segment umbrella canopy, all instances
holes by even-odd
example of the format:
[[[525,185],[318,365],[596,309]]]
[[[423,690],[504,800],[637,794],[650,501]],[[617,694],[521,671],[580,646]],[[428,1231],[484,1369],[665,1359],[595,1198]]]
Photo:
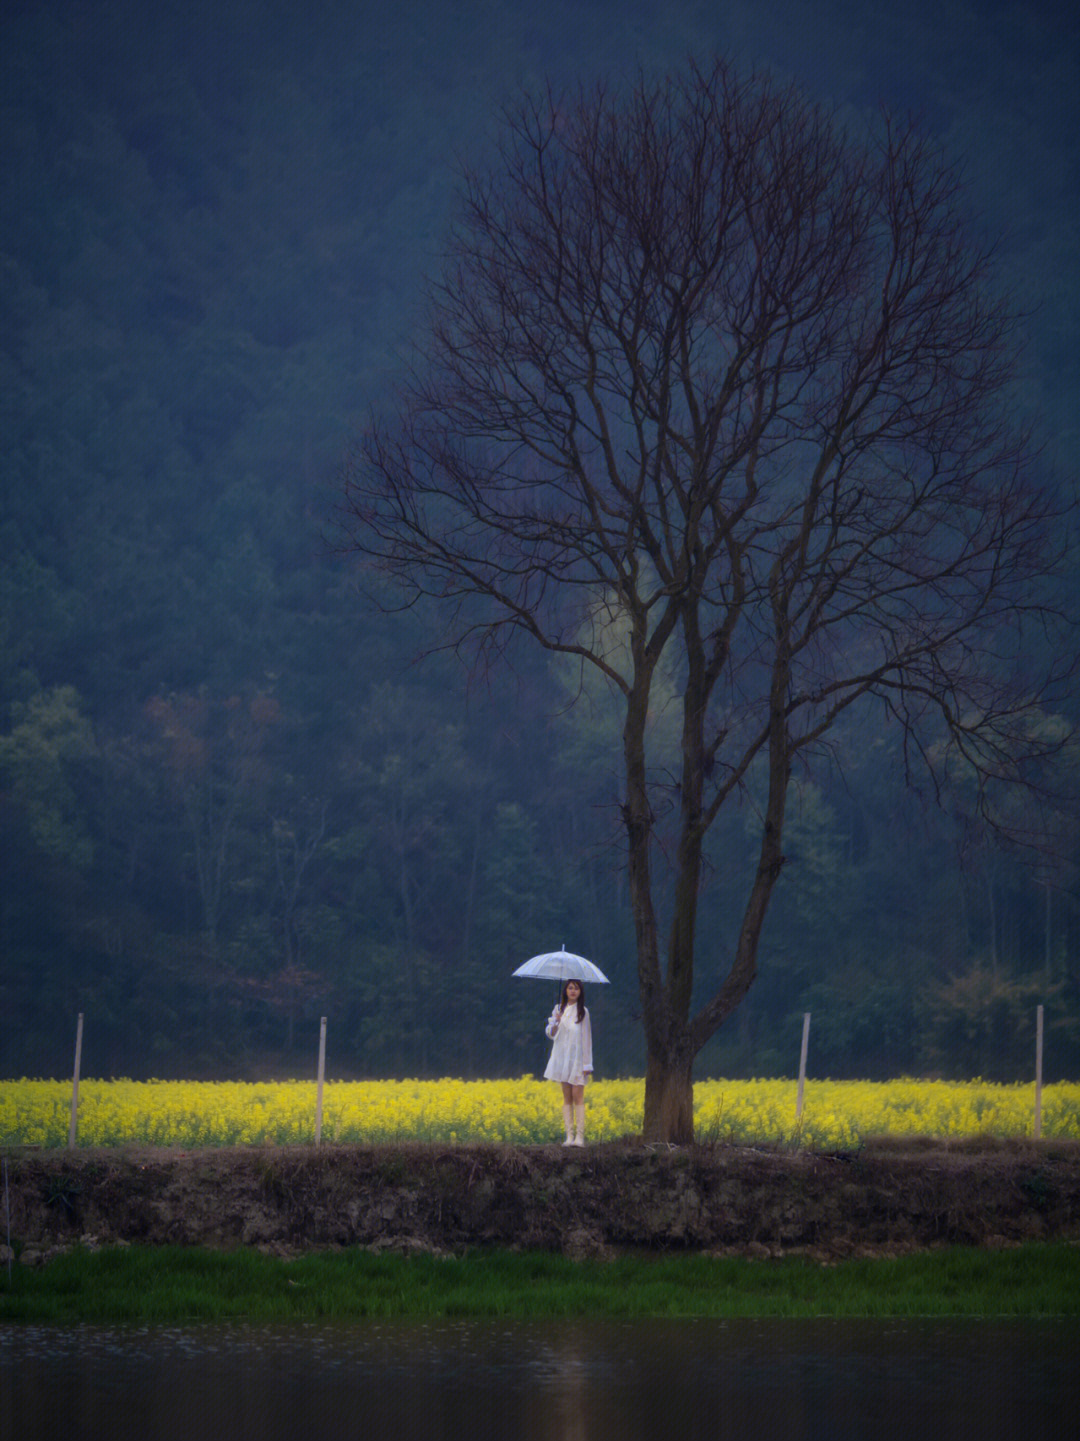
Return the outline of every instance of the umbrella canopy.
[[[584,982],[608,984],[608,979],[594,963],[563,948],[558,951],[540,954],[527,961],[512,973],[517,977],[536,978],[563,981],[574,979]]]

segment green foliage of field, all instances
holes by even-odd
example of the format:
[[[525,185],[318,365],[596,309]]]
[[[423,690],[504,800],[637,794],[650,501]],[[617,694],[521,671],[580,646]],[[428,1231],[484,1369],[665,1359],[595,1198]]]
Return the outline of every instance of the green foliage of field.
[[[227,1253],[185,1248],[122,1248],[71,1252],[36,1270],[18,1266],[0,1276],[0,1321],[30,1323],[177,1323],[232,1320],[279,1321],[403,1317],[859,1317],[1080,1317],[1080,1246],[1065,1244],[1033,1244],[1000,1252],[957,1248],[892,1258],[854,1259],[827,1266],[799,1257],[764,1262],[702,1256],[625,1256],[612,1261],[575,1261],[561,1255],[493,1252],[449,1257],[376,1255],[360,1250],[278,1259],[249,1250]]]

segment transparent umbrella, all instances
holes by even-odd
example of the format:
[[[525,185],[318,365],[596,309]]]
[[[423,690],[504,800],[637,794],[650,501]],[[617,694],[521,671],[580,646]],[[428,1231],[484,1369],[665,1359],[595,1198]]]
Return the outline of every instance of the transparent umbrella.
[[[517,968],[512,974],[517,977],[546,979],[562,982],[572,979],[597,984],[609,984],[608,978],[594,963],[563,948],[559,950],[541,954],[533,957]]]

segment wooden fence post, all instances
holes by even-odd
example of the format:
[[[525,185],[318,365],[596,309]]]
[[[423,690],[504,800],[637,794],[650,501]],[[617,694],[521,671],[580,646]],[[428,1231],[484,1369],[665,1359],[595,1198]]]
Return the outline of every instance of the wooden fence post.
[[[318,1059],[315,1140],[316,1145],[321,1144],[325,1056],[327,1017],[321,1017]]]
[[[1041,1135],[1042,1071],[1043,1067],[1043,1049],[1044,1007],[1040,1003],[1037,1007],[1036,1024],[1036,1058],[1035,1103],[1033,1133],[1035,1139],[1039,1139]]]
[[[799,1068],[796,1107],[796,1121],[800,1121],[802,1116],[805,1078],[811,1013],[804,1013]]]
[[[7,1256],[8,1286],[12,1284],[12,1270],[13,1252],[11,1244],[10,1206],[9,1193],[8,1160],[6,1155],[3,1160],[4,1194],[4,1204]]]
[[[84,1018],[83,1013],[78,1013],[73,1078],[73,1085],[69,1128],[68,1149],[74,1149],[76,1144],[77,1126],[78,1094],[80,1076],[83,1027]]]

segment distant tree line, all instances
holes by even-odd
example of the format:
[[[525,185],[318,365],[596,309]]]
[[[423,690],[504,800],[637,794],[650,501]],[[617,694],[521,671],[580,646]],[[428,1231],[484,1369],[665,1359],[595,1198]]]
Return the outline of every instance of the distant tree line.
[[[249,1077],[310,1072],[319,1015],[331,1016],[330,1070],[339,1075],[509,1076],[540,1070],[547,1050],[540,1024],[552,998],[541,984],[510,979],[519,961],[562,942],[596,958],[615,984],[591,996],[603,1074],[640,1074],[644,1060],[612,798],[583,712],[551,719],[556,682],[549,673],[462,705],[463,678],[448,669],[438,684],[428,671],[372,683],[328,739],[320,722],[284,706],[268,685],[150,695],[123,730],[65,686],[46,686],[14,706],[0,748],[3,779],[2,1006],[0,1074],[60,1074],[68,1064],[76,1011],[87,1013],[86,1074]],[[1035,1005],[1047,1006],[1047,1076],[1076,1074],[1076,907],[1059,874],[1033,871],[966,837],[961,819],[905,799],[899,756],[869,732],[844,738],[851,762],[829,790],[805,785],[794,800],[787,873],[766,931],[761,977],[752,997],[709,1047],[700,1074],[771,1075],[794,1069],[802,1011],[814,1012],[811,1073],[876,1078],[908,1073],[1012,1079],[1030,1072]],[[713,984],[729,952],[734,901],[754,858],[748,829],[734,817],[711,845],[703,896],[701,986]]]

